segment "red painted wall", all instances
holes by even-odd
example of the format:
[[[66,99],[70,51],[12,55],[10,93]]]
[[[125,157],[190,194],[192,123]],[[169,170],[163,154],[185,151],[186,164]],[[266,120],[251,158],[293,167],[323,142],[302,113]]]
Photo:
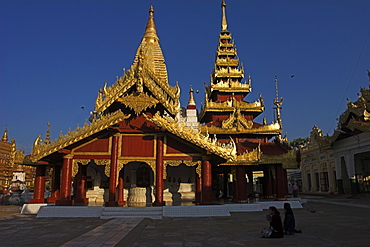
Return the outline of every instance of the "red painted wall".
[[[121,156],[124,157],[154,157],[154,136],[152,135],[122,135]]]

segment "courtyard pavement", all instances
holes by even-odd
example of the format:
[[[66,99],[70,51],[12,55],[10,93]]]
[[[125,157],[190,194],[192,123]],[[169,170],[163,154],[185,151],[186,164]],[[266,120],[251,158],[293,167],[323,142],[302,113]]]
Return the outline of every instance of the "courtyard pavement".
[[[33,215],[21,215],[19,206],[0,206],[0,246],[15,246],[19,247],[26,246],[40,247],[65,246],[132,246],[136,247],[153,246],[200,246],[204,247],[209,246],[321,246],[329,247],[336,246],[370,246],[370,194],[360,194],[356,195],[335,195],[331,197],[316,195],[300,196],[308,200],[302,209],[294,209],[296,220],[296,228],[303,232],[287,236],[281,239],[265,239],[259,237],[261,229],[268,226],[265,216],[267,211],[235,213],[228,217],[174,218],[165,217],[160,220],[133,218],[125,219],[119,218],[107,220],[96,218],[37,218]]]

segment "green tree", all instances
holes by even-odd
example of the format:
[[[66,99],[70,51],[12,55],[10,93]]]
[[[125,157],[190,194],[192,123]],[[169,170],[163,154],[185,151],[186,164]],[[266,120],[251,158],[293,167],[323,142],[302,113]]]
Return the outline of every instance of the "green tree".
[[[290,143],[291,147],[298,149],[301,146],[305,146],[309,141],[309,137],[305,137],[307,138],[297,138],[291,141]]]

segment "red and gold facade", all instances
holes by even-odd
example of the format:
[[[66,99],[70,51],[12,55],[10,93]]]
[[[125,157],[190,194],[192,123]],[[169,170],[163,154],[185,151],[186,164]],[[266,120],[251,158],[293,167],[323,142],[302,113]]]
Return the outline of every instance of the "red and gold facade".
[[[286,181],[283,159],[290,153],[275,143],[268,143],[267,139],[282,132],[279,124],[263,125],[253,123],[252,119],[264,110],[263,102],[247,103],[242,100],[250,90],[250,85],[239,82],[245,73],[238,68],[238,60],[225,54],[236,54],[229,40],[230,35],[223,30],[220,37],[221,51],[225,45],[227,52],[220,51],[215,65],[232,64],[213,73],[215,83],[208,87],[206,106],[201,115],[201,120],[206,123],[204,127],[190,128],[181,119],[179,98],[180,90],[178,85],[173,86],[169,85],[166,65],[159,42],[154,21],[154,11],[151,5],[145,32],[131,67],[110,87],[106,85],[99,90],[91,122],[65,135],[60,135],[54,142],[42,143],[40,136],[35,141],[32,154],[32,162],[38,162],[33,203],[45,202],[43,197],[45,172],[48,166],[53,169],[52,196],[47,200],[58,205],[87,205],[99,199],[106,206],[122,206],[127,201],[141,202],[141,199],[156,206],[164,206],[170,193],[173,201],[178,194],[184,198],[190,193],[189,198],[200,204],[211,204],[215,196],[215,187],[213,183],[216,173],[222,168],[236,173],[237,181],[236,193],[239,202],[244,201],[247,190],[245,175],[251,172],[246,167],[264,165],[266,172],[279,179],[279,183]],[[273,184],[271,194],[275,191],[280,198],[286,195]],[[223,4],[223,27],[226,22],[225,9]],[[225,78],[231,78],[227,87],[223,86]],[[259,138],[256,142],[251,141],[257,133]],[[189,111],[196,107],[190,104]],[[267,155],[269,150],[274,156]],[[225,137],[232,135],[232,140]],[[191,192],[186,190],[192,186]]]

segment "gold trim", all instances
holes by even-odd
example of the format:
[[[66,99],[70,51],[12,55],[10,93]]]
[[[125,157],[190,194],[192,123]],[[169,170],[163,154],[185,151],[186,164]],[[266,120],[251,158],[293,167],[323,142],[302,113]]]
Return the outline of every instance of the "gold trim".
[[[192,162],[194,161],[186,160],[166,160],[164,163],[163,179],[167,179],[167,165],[172,166],[180,166],[178,165],[184,164],[189,167],[196,166],[196,172],[198,175],[200,179],[201,177],[201,165],[200,161]]]
[[[296,159],[297,157],[297,152],[295,149],[291,149],[286,153],[281,155],[273,156],[266,155],[262,154],[260,159],[259,164],[282,164],[284,169],[295,169],[299,168],[299,164]]]
[[[73,177],[78,173],[79,167],[79,162],[82,165],[88,165],[91,161],[91,159],[73,159],[72,164],[72,177]]]
[[[240,128],[239,131],[237,128],[227,129],[222,128],[214,126],[211,126],[199,125],[199,129],[202,133],[217,134],[238,134],[242,133],[249,134],[265,134],[278,135],[282,133],[282,130],[279,123],[272,123],[274,124],[266,125],[262,125],[261,127],[257,128],[252,128],[248,129],[244,128]]]
[[[99,138],[95,138],[71,150],[74,155],[107,155],[111,155],[111,150],[112,146],[111,137],[108,138],[108,151],[106,152],[75,152],[75,150],[79,149],[88,145],[96,141],[97,140],[99,140]]]
[[[117,101],[123,104],[135,112],[136,115],[138,115],[143,111],[149,109],[147,108],[152,108],[156,106],[159,102],[158,100],[150,96],[145,93],[139,93],[141,94],[134,95],[130,95],[124,96],[118,99]]]
[[[110,114],[104,115],[97,119],[94,119],[89,125],[86,121],[85,124],[82,128],[78,127],[75,131],[70,131],[65,135],[61,135],[49,145],[41,143],[41,135],[35,140],[32,152],[31,158],[33,162],[35,162],[59,150],[67,147],[72,144],[77,142],[109,127],[110,126],[120,122],[130,117],[130,115],[125,115],[119,110]]]
[[[231,138],[229,144],[224,143],[220,143],[215,139],[209,139],[209,135],[203,135],[197,130],[191,128],[187,128],[184,124],[179,123],[178,120],[165,116],[161,117],[158,111],[153,117],[143,114],[146,119],[151,122],[164,129],[181,138],[190,142],[223,158],[227,160],[234,160],[236,153],[236,146],[233,140]]]

